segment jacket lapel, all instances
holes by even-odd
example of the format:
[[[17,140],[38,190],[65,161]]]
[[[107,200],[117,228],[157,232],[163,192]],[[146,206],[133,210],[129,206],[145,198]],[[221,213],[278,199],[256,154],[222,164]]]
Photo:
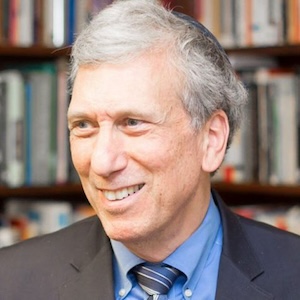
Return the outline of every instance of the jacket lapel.
[[[63,300],[84,300],[89,299],[110,300],[114,300],[113,278],[112,255],[112,251],[109,239],[105,235],[99,221],[97,219],[89,233],[85,243],[83,243],[81,249],[78,249],[71,261],[70,266],[73,270],[73,274],[61,287],[59,291],[60,299]]]
[[[264,271],[256,257],[251,245],[247,239],[246,235],[242,226],[239,221],[238,217],[231,212],[224,204],[218,194],[213,191],[213,196],[219,209],[221,216],[223,228],[223,246],[219,270],[216,300],[242,300],[260,300],[275,299],[270,293],[263,290],[254,283],[254,279],[260,276]]]
[[[271,294],[263,290],[254,284],[247,275],[244,274],[229,257],[222,255],[221,259],[220,268],[218,279],[217,292],[216,296],[216,300],[254,300],[270,300],[275,298]]]

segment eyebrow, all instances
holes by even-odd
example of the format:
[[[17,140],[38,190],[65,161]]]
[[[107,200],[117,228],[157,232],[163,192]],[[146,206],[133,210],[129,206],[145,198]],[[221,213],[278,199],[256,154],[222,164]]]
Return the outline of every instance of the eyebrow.
[[[156,115],[151,111],[147,110],[145,111],[129,109],[119,109],[118,111],[110,112],[105,112],[105,116],[106,115],[110,118],[120,118],[124,117],[141,118],[145,118],[147,119]],[[67,116],[68,122],[72,121],[74,119],[91,118],[95,115],[95,111],[89,112],[88,112],[81,110],[68,110]]]
[[[68,110],[67,114],[67,118],[68,122],[73,119],[77,119],[86,118],[90,117],[90,114],[86,112],[78,110]]]

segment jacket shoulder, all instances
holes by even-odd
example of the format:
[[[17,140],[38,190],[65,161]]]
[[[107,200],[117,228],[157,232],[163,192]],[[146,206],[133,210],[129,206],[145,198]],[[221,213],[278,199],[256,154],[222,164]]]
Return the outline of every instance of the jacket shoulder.
[[[263,223],[248,219],[235,214],[228,208],[217,193],[213,190],[213,196],[218,207],[221,215],[223,230],[223,245],[219,271],[218,284],[218,291],[219,299],[227,299],[224,295],[225,292],[229,299],[237,299],[236,296],[240,291],[239,299],[300,299],[300,287],[299,283],[300,271],[300,236],[281,230]],[[252,295],[250,291],[255,292],[255,296]],[[260,296],[258,295],[257,291],[261,291]]]
[[[103,241],[100,240],[102,235],[102,228],[97,217],[92,217],[79,222],[59,231],[49,234],[27,240],[11,246],[0,249],[0,290],[4,298],[2,299],[18,299],[21,294],[26,295],[25,299],[42,299],[40,295],[44,293],[48,294],[51,300],[50,295],[54,295],[63,282],[73,275],[75,271],[71,263],[74,256],[78,253],[88,262],[93,259]]]

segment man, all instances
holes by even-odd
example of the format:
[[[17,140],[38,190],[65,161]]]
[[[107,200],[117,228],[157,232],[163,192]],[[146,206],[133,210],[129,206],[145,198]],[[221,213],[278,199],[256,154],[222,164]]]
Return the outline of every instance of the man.
[[[123,0],[102,11],[78,37],[72,52],[72,97],[68,114],[72,158],[88,199],[98,215],[56,233],[27,241],[0,251],[0,299],[101,299],[105,300],[116,299],[212,299],[225,300],[300,299],[300,241],[299,237],[234,215],[211,188],[210,180],[223,161],[225,153],[239,124],[246,99],[245,90],[236,77],[224,52],[216,40],[203,26],[187,16],[167,10],[153,0]]]

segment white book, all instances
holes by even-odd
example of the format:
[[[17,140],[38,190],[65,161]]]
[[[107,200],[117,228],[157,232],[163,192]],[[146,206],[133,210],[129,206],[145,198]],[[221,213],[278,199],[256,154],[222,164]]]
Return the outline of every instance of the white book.
[[[235,1],[235,21],[236,41],[236,45],[242,47],[248,46],[247,45],[247,24],[246,20],[247,20],[246,14],[248,13],[246,9],[246,1],[248,0],[237,0],[239,1]]]
[[[0,142],[0,185],[6,184],[5,183],[5,181],[3,177],[6,167],[6,158],[5,160],[6,154],[5,150],[6,130],[6,83],[2,77],[0,75]]]
[[[24,156],[24,125],[25,113],[24,104],[25,100],[24,91],[24,81],[20,72],[15,70],[9,70],[1,72],[1,77],[6,81],[6,140],[4,141],[5,145],[6,161],[6,168],[4,177],[4,181],[11,187],[18,187],[24,184],[25,171]]]
[[[251,24],[252,32],[253,46],[267,46],[276,45],[280,42],[282,42],[283,26],[283,10],[282,0],[271,0],[273,1],[265,0],[253,0],[252,15],[252,26]]]
[[[236,17],[232,15],[234,10],[233,5],[233,0],[222,0],[220,4],[221,4],[221,35],[219,39],[219,40],[223,47],[233,47],[235,43],[234,37],[233,26],[233,19]]]
[[[18,40],[18,45],[21,46],[26,47],[31,46],[34,42],[34,0],[27,0],[25,1],[20,1],[19,4],[19,18],[18,27],[19,25],[18,32],[19,33]]]
[[[65,0],[44,0],[43,5],[44,24],[43,25],[44,30],[43,35],[43,41],[46,46],[51,47],[60,47],[64,45],[66,36],[65,35],[65,30],[66,26],[65,19],[66,14],[65,11]]]
[[[275,95],[273,105],[273,134],[275,155],[274,159],[275,167],[274,165],[273,183],[288,184],[293,184],[297,183],[298,174],[298,155],[299,147],[298,143],[297,122],[298,117],[297,112],[296,75],[292,74],[281,74],[275,75],[270,79],[271,84],[275,85]]]

